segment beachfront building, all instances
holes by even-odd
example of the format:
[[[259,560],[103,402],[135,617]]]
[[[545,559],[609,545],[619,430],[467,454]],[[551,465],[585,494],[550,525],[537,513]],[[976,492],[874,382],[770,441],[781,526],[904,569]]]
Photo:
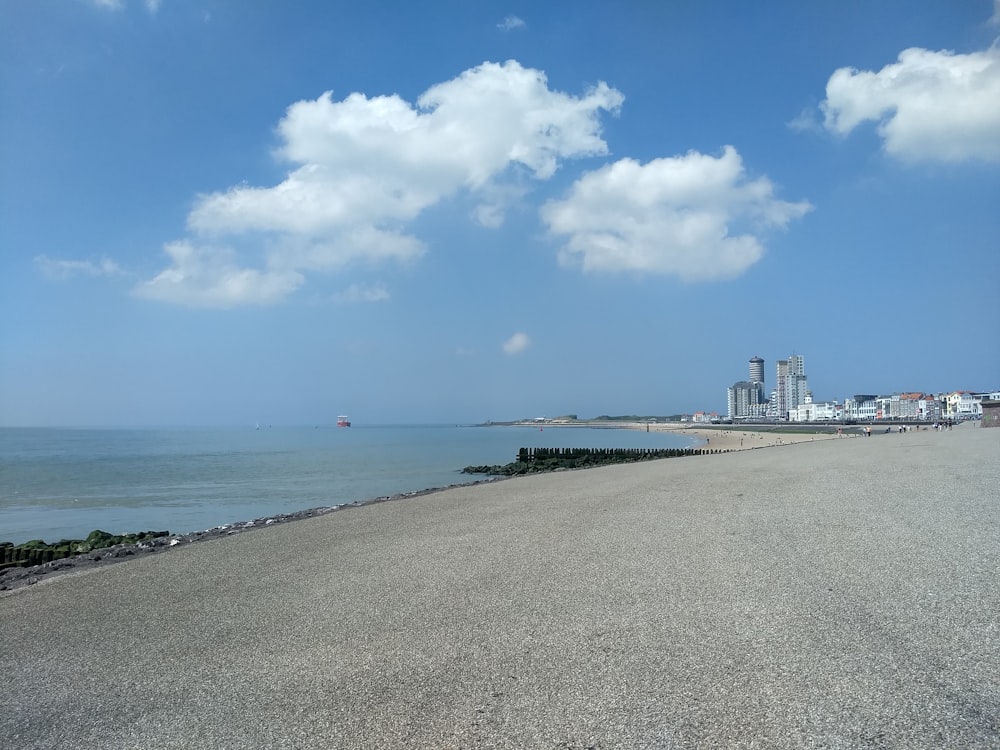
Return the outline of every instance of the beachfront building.
[[[805,396],[808,389],[808,382],[804,368],[804,358],[800,355],[793,355],[786,359],[776,361],[776,407],[774,411],[774,418],[781,420],[789,420],[789,412],[805,402]]]
[[[771,391],[769,400],[766,409],[766,415],[768,419],[775,420],[777,419],[778,411],[778,393],[777,388]]]
[[[968,391],[956,391],[943,395],[943,418],[955,420],[978,418],[982,416],[981,398]]]
[[[749,360],[749,382],[759,384],[760,390],[763,395],[764,389],[764,360],[758,356],[755,356]]]
[[[910,420],[933,421],[941,418],[940,402],[932,395],[928,395],[918,392],[893,394],[890,404],[889,418],[893,419]]]
[[[918,409],[921,414],[918,418],[923,420],[936,422],[942,420],[942,404],[933,394],[924,394],[918,401]]]
[[[918,392],[892,394],[888,418],[906,420],[932,420],[940,418],[941,412],[938,400],[932,395],[928,395]]]
[[[740,381],[727,389],[727,415],[730,420],[760,419],[766,416],[766,404],[762,400],[763,391],[760,383],[747,381]]]
[[[788,359],[783,359],[776,362],[776,383],[773,401],[775,405],[772,416],[776,419],[787,419],[788,405],[786,390],[788,367]]]
[[[876,419],[883,420],[891,419],[892,401],[892,396],[880,396],[876,398]]]
[[[941,401],[933,394],[911,393],[897,393],[890,396],[879,396],[867,394],[857,394],[845,400],[843,418],[856,421],[899,420],[937,421],[943,418]]]
[[[787,403],[789,410],[796,407],[805,402],[808,391],[808,383],[804,368],[804,358],[800,355],[792,355],[788,361],[788,369],[786,389],[786,393]]]
[[[846,398],[844,405],[844,419],[855,421],[875,421],[878,410],[877,395],[865,394],[857,394],[852,397]]]
[[[804,402],[789,411],[789,421],[796,422],[834,421],[844,419],[844,406],[835,401],[819,402],[814,402],[811,393],[807,392]]]

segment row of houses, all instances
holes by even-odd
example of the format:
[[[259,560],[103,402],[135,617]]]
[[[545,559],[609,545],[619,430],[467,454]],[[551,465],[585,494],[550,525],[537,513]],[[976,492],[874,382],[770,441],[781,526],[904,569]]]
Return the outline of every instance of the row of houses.
[[[804,402],[788,409],[788,422],[909,420],[934,422],[947,420],[956,421],[981,418],[983,414],[982,401],[1000,401],[1000,391],[980,392],[954,391],[949,393],[929,394],[919,392],[897,393],[890,395],[858,394],[845,399],[843,403],[836,401],[813,402],[811,393],[806,392]],[[758,409],[734,410],[730,405],[729,414],[725,419],[717,413],[700,411],[683,417],[681,421],[695,423],[716,423],[722,421],[757,421],[771,416]],[[733,419],[733,413],[742,415]]]
[[[892,394],[888,396],[864,394],[859,394],[845,400],[843,405],[836,401],[824,402],[814,402],[808,393],[805,402],[789,410],[789,421],[796,422],[825,421],[864,421],[897,420],[937,421],[948,420],[956,421],[981,418],[983,413],[982,404],[983,400],[1000,400],[1000,391],[976,393],[967,391],[955,391],[950,393],[934,394],[925,394],[918,392]]]

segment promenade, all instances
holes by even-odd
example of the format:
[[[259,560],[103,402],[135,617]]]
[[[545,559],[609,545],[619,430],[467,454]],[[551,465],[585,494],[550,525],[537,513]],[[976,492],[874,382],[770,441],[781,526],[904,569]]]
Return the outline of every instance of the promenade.
[[[172,551],[0,594],[0,748],[561,748],[1000,748],[1000,432],[966,425],[946,433],[930,431],[806,442],[780,447],[526,477],[367,506]]]

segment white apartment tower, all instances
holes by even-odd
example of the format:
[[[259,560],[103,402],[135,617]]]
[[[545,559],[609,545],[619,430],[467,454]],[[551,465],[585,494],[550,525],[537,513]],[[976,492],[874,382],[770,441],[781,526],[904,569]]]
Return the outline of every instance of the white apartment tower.
[[[787,392],[786,392],[788,368],[788,360],[783,359],[776,362],[776,384],[775,388],[776,402],[774,413],[775,418],[783,420],[787,419],[788,411]]]
[[[792,355],[786,360],[778,360],[776,370],[776,380],[777,402],[776,417],[783,420],[788,419],[789,411],[796,409],[799,405],[805,403],[806,394],[808,390],[808,383],[804,368],[804,358],[800,355]]]

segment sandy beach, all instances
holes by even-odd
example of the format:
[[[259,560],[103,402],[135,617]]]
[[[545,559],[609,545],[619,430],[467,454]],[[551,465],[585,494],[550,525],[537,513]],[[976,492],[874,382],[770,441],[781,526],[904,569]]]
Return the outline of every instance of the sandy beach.
[[[1000,738],[1000,507],[1000,431],[965,425],[953,431],[807,440],[782,447],[525,477],[360,507],[59,578],[0,596],[0,668],[8,683],[0,698],[0,746],[24,748],[204,748],[700,748],[704,747],[989,748]]]
[[[576,420],[572,422],[545,423],[545,427],[558,429],[562,427],[591,427],[597,429],[624,429],[675,434],[691,440],[699,447],[725,451],[749,450],[825,440],[861,437],[858,426],[848,427],[838,432],[836,428],[812,428],[808,425],[798,425],[786,423],[757,426],[714,426],[677,422],[643,422]]]
[[[686,436],[704,443],[703,447],[730,451],[754,449],[833,439],[840,439],[857,436],[849,432],[842,434],[817,431],[813,432],[793,432],[787,430],[788,425],[775,425],[764,428],[746,427],[713,428],[701,427],[687,423],[648,424],[650,431],[671,433]],[[644,430],[648,426],[640,423],[630,423],[630,429]]]

